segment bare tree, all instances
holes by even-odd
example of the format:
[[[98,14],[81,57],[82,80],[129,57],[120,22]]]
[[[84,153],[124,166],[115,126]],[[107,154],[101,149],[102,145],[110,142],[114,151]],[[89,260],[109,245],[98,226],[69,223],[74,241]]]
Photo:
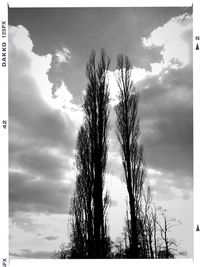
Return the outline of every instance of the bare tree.
[[[143,156],[143,147],[138,144],[138,140],[140,132],[139,128],[138,107],[139,96],[134,87],[131,78],[131,64],[128,58],[123,56],[124,55],[119,55],[117,59],[117,71],[118,69],[117,81],[120,93],[119,94],[119,103],[115,109],[117,117],[117,134],[118,138],[121,148],[122,159],[127,189],[129,197],[130,218],[131,228],[130,226],[131,234],[130,247],[133,258],[139,258],[138,239],[138,231],[137,227],[138,223],[138,215],[140,211],[140,205],[141,200],[143,183],[145,176],[145,166]]]
[[[148,258],[154,258],[153,239],[153,233],[154,229],[153,224],[152,207],[151,209],[152,203],[152,196],[151,189],[150,185],[147,185],[147,187],[144,193],[143,192],[144,206],[142,213],[141,211],[142,216],[143,230],[144,232],[143,237],[144,241],[143,250],[146,252],[145,255]]]
[[[88,83],[85,97],[84,108],[85,114],[85,118],[88,128],[90,147],[91,145],[92,175],[94,183],[93,190],[94,219],[94,231],[95,245],[94,249],[96,258],[100,258],[105,257],[104,245],[105,245],[104,209],[103,204],[103,197],[104,177],[106,169],[107,153],[107,146],[108,148],[107,139],[109,110],[108,106],[109,100],[108,84],[106,84],[106,76],[110,63],[110,59],[106,55],[105,51],[102,48],[99,62],[96,64],[96,56],[95,51],[92,51],[86,69],[86,74],[88,79]]]
[[[71,205],[71,212],[73,216],[71,224],[72,226],[71,241],[73,245],[74,257],[79,257],[83,258],[87,257],[88,258],[92,257],[92,249],[94,245],[93,220],[92,194],[93,186],[93,181],[91,173],[91,159],[90,146],[88,146],[89,138],[88,134],[87,125],[85,124],[80,127],[77,139],[76,154],[76,165],[78,172],[76,180],[76,185]]]
[[[124,258],[125,256],[125,248],[124,239],[120,237],[117,237],[115,242],[114,245],[116,251],[115,254],[115,258]]]
[[[157,258],[158,257],[157,246],[157,220],[158,222],[157,210],[155,206],[152,210],[151,214],[152,218],[153,228],[153,234],[154,250],[154,258]]]
[[[52,257],[52,258],[61,259],[65,259],[70,258],[71,254],[71,249],[70,244],[68,244],[62,243],[59,248]]]
[[[79,175],[77,178],[76,190],[77,190],[79,201],[81,203],[80,207],[80,211],[84,213],[84,217],[83,221],[86,223],[84,228],[86,239],[87,257],[92,257],[92,251],[94,244],[94,230],[93,219],[94,215],[92,193],[93,195],[93,184],[94,182],[92,174],[91,165],[92,160],[91,159],[91,149],[89,145],[89,139],[87,126],[85,123],[80,129],[78,136],[76,161],[78,172],[79,170]]]
[[[109,194],[104,192],[104,179],[106,170],[107,152],[108,143],[107,140],[108,127],[109,107],[109,100],[108,85],[106,82],[106,75],[111,61],[102,48],[99,62],[96,62],[96,55],[94,50],[92,51],[86,67],[86,73],[88,80],[87,88],[85,93],[83,109],[85,114],[83,126],[80,129],[77,140],[77,145],[76,149],[77,153],[76,158],[76,163],[78,172],[75,191],[72,203],[72,212],[74,216],[73,227],[73,237],[76,249],[78,248],[77,253],[77,257],[105,258],[108,252],[110,240],[108,236],[107,217],[106,212],[109,201]]]
[[[176,218],[172,217],[167,217],[166,210],[161,208],[159,208],[161,219],[157,220],[156,222],[158,226],[160,233],[160,239],[161,241],[159,246],[158,257],[161,258],[174,258],[176,254],[184,256],[188,253],[187,252],[179,249],[177,243],[175,239],[170,237],[170,232],[172,228],[181,224],[181,222],[176,220]]]

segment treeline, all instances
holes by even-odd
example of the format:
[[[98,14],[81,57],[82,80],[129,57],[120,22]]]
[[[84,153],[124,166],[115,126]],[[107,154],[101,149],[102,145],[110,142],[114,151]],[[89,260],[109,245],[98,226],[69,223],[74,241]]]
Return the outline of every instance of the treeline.
[[[184,254],[178,250],[177,243],[169,235],[169,230],[177,224],[175,218],[168,218],[165,211],[152,205],[152,199],[150,187],[147,182],[145,162],[143,152],[143,147],[138,141],[140,133],[140,122],[138,112],[139,94],[133,84],[131,73],[132,66],[128,57],[121,55],[117,57],[116,79],[119,90],[118,103],[115,107],[117,136],[120,146],[124,175],[128,196],[128,202],[124,229],[122,237],[117,238],[116,243],[112,242],[109,233],[107,211],[110,201],[109,193],[104,190],[108,147],[109,109],[109,94],[107,76],[111,60],[102,48],[99,60],[97,60],[95,51],[92,51],[88,62],[86,66],[86,74],[88,82],[84,98],[83,111],[84,109],[84,121],[78,133],[76,148],[76,163],[77,173],[75,190],[71,202],[71,227],[70,242],[67,247],[63,245],[56,254],[58,258],[169,258],[173,258],[176,253]]]

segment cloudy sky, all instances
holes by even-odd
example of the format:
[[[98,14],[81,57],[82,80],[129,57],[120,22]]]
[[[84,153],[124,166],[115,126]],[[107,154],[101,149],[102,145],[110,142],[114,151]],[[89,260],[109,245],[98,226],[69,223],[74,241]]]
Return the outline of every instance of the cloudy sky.
[[[119,148],[115,132],[115,115],[113,109],[117,102],[118,91],[115,79],[116,56],[120,53],[128,54],[133,66],[133,79],[140,94],[140,103],[139,108],[141,132],[140,140],[143,144],[148,177],[152,186],[154,202],[168,209],[169,216],[174,216],[182,221],[182,225],[175,228],[173,234],[182,248],[187,250],[189,258],[193,256],[192,223],[192,204],[193,160],[192,117],[193,113],[192,92],[192,8],[138,8],[128,8],[105,8],[19,9],[9,9],[9,149],[10,171],[9,197],[10,203],[10,256],[14,258],[50,258],[63,242],[68,242],[69,238],[68,224],[70,201],[74,186],[76,171],[74,164],[74,151],[77,133],[83,117],[81,105],[87,82],[85,75],[85,67],[92,48],[99,52],[103,46],[112,60],[109,75],[111,101],[110,106],[111,111],[109,141],[108,169],[106,177],[106,187],[110,191],[112,202],[109,212],[110,233],[113,240],[121,234],[124,225],[126,192],[126,187],[124,183]]]

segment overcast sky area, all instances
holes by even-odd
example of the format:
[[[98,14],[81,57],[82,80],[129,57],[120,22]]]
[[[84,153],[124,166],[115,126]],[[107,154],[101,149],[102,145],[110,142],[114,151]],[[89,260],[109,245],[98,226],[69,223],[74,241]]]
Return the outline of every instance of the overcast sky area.
[[[132,63],[132,76],[136,87],[140,94],[139,112],[141,133],[140,140],[144,146],[144,153],[147,169],[147,175],[153,190],[153,202],[167,209],[169,215],[181,220],[182,224],[174,229],[172,234],[183,249],[187,250],[189,258],[193,256],[193,203],[192,199],[193,169],[193,108],[192,97],[193,93],[192,44],[192,8],[171,8],[130,7],[126,8],[105,8],[19,9],[9,9],[9,148],[10,180],[9,184],[10,232],[10,258],[50,258],[63,242],[67,243],[69,239],[68,223],[70,203],[76,176],[74,157],[77,133],[83,118],[82,108],[84,91],[87,85],[85,69],[91,50],[95,49],[98,55],[101,48],[105,48],[112,61],[108,76],[110,95],[110,122],[108,159],[106,181],[106,187],[110,192],[112,201],[109,210],[110,235],[113,241],[121,234],[124,224],[126,205],[126,187],[123,181],[123,172],[120,155],[120,150],[116,135],[114,107],[117,103],[118,90],[115,79],[116,57],[121,53],[128,55]]]

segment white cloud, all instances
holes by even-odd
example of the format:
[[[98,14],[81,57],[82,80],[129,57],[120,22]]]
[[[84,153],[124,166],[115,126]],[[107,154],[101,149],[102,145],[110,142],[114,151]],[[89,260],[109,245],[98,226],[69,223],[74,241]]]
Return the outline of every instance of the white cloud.
[[[19,25],[16,27],[9,26],[9,33],[12,37],[13,38],[9,40],[9,44],[11,44],[11,47],[10,45],[9,50],[14,44],[15,48],[23,50],[29,52],[31,51],[33,47],[33,43],[30,37],[29,33],[27,29],[21,25]],[[9,52],[11,52],[10,50]]]
[[[191,57],[190,48],[188,44],[185,40],[185,36],[188,31],[192,35],[192,15],[187,14],[183,14],[183,15],[173,18],[164,25],[157,28],[152,32],[148,38],[143,38],[143,45],[148,48],[155,47],[162,47],[161,54],[163,58],[163,62],[165,66],[171,65],[174,66],[178,63],[172,61],[174,60],[180,62],[184,66],[190,63]]]
[[[192,58],[192,15],[184,14],[173,18],[165,24],[153,30],[149,37],[145,38],[144,36],[142,39],[143,44],[151,53],[151,48],[156,47],[162,47],[160,53],[162,57],[162,61],[158,62],[150,63],[151,71],[149,71],[144,68],[139,68],[135,66],[132,67],[132,79],[136,87],[142,90],[149,88],[148,84],[143,84],[144,80],[155,77],[161,83],[166,74],[168,74],[170,70],[182,68],[191,64]],[[113,71],[109,71],[108,74],[109,86],[111,102],[110,100],[111,106],[114,106],[118,104],[118,97],[119,91],[116,80],[116,74],[117,70]]]
[[[68,49],[64,47],[60,48],[62,49],[57,49],[55,53],[56,61],[57,65],[61,64],[62,63],[69,63],[71,58],[70,52],[69,49]]]
[[[38,88],[39,92],[45,100],[49,103],[51,102],[51,90],[52,84],[49,82],[47,74],[46,74],[50,67],[50,64],[52,59],[52,55],[48,54],[49,55],[40,56],[36,54],[32,51],[33,47],[33,43],[27,30],[27,29],[20,25],[18,26],[9,26],[9,66],[11,69],[12,75],[11,80],[22,78],[27,75],[33,79]],[[12,89],[16,90],[18,89],[13,87]],[[27,88],[27,94],[29,89]]]
[[[69,91],[67,87],[63,81],[61,82],[61,86],[56,88],[55,91],[54,97],[51,101],[51,106],[55,108],[60,109],[66,114],[70,117],[70,118],[75,124],[77,128],[79,128],[83,121],[83,112],[82,108],[78,105],[73,103],[73,96]]]
[[[67,105],[65,104],[70,104],[70,102],[71,102],[73,98],[72,94],[68,91],[66,86],[65,85],[63,81],[62,82],[62,83],[60,87],[56,90],[55,95],[56,98],[60,98],[63,102],[66,102],[63,104]]]
[[[163,173],[158,170],[156,170],[152,168],[148,168],[147,171],[148,174],[151,175],[163,175],[161,174]]]

